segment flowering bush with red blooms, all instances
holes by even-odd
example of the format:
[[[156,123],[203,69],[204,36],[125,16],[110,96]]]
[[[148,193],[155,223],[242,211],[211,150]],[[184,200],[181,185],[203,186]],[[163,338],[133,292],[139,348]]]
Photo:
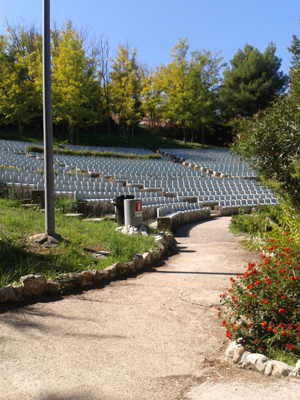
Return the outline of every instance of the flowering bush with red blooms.
[[[220,301],[223,305],[222,310],[218,306],[218,316],[222,319],[222,323],[226,330],[226,336],[230,339],[242,338],[243,345],[252,351],[268,353],[268,349],[284,349],[296,355],[300,355],[300,254],[297,246],[293,244],[293,240],[285,232],[278,240],[270,239],[269,244],[265,246],[260,256],[262,261],[257,266],[253,263],[249,263],[246,267],[246,272],[230,279],[232,287],[225,293],[220,295]]]

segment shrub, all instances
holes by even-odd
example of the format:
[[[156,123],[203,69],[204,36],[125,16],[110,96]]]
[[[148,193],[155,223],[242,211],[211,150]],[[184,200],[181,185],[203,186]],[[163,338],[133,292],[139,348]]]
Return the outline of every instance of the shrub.
[[[222,320],[222,324],[226,329],[226,336],[230,339],[241,338],[244,346],[251,351],[263,353],[269,356],[276,350],[285,350],[289,353],[299,356],[300,352],[300,303],[299,282],[300,278],[299,269],[300,263],[299,258],[299,248],[288,234],[284,233],[276,239],[271,237],[260,255],[261,261],[257,266],[253,263],[248,264],[244,273],[230,279],[231,287],[228,291],[220,295],[223,305],[222,310],[218,307],[219,311],[218,315]]]
[[[61,199],[57,199],[56,204],[55,206],[57,210],[59,210],[63,213],[75,213],[78,211],[78,207],[79,203],[77,200],[71,200],[64,198],[59,198]]]
[[[240,119],[236,121],[236,136],[232,149],[251,165],[258,173],[261,178],[267,183],[282,197],[286,198],[299,213],[300,209],[300,200],[299,196],[300,186],[300,123],[299,115],[300,96],[300,68],[294,71],[290,86],[290,92],[272,104],[269,108],[259,112],[251,118]]]

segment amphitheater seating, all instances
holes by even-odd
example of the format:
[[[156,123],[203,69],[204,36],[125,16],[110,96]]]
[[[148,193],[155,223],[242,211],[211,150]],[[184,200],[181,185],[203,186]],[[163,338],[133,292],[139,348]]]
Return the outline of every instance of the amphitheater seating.
[[[163,152],[186,160],[185,164],[172,162],[170,157],[159,160],[142,160],[119,158],[104,158],[77,156],[54,155],[53,173],[55,197],[65,196],[83,201],[89,204],[109,202],[116,196],[121,195],[133,194],[136,198],[141,198],[145,208],[171,207],[186,207],[190,210],[195,211],[194,207],[201,208],[204,203],[212,206],[216,203],[223,208],[251,207],[261,204],[277,204],[277,199],[273,191],[260,184],[255,178],[255,172],[226,150],[184,150],[168,149]],[[19,190],[44,189],[44,161],[40,153],[25,155],[25,148],[28,143],[0,140],[0,184],[14,187]],[[137,154],[145,154],[145,150],[137,149],[107,148],[96,148],[102,150],[119,151]],[[224,176],[218,178],[212,174],[213,170]],[[196,203],[189,203],[185,201],[191,198],[196,198]],[[178,208],[176,212],[183,212],[187,210]]]

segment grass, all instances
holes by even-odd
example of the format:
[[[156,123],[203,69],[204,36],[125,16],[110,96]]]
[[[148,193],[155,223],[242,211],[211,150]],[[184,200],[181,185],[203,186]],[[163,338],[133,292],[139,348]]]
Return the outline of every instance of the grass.
[[[53,146],[53,154],[68,155],[82,156],[91,157],[104,157],[108,158],[112,157],[117,158],[143,159],[162,159],[161,155],[157,154],[151,154],[139,155],[128,153],[119,153],[111,151],[105,151],[101,152],[97,151],[91,151],[87,149],[81,150],[77,150],[66,148],[62,148],[58,146]],[[36,145],[29,145],[25,148],[27,153],[33,152],[34,153],[44,153],[44,147]]]
[[[288,351],[284,349],[281,350],[270,348],[268,352],[265,354],[269,359],[279,361],[287,364],[292,366],[296,366],[295,365],[299,359],[299,356]]]
[[[1,256],[0,267],[0,287],[19,281],[21,276],[29,274],[42,274],[47,278],[53,278],[59,274],[70,272],[78,272],[91,268],[100,270],[118,261],[130,261],[135,253],[142,253],[156,247],[153,235],[146,236],[136,235],[128,236],[114,231],[118,224],[107,219],[100,223],[84,222],[82,220],[65,218],[61,211],[56,211],[56,232],[62,235],[66,240],[54,248],[47,249],[36,246],[29,245],[27,238],[34,234],[44,232],[44,214],[32,209],[23,209],[21,203],[10,199],[0,199],[0,252]],[[91,250],[106,250],[111,253],[107,259],[95,260],[91,254]]]
[[[187,142],[185,146],[182,140],[174,139],[176,138],[166,137],[166,131],[159,135],[157,134],[149,134],[147,127],[140,127],[137,134],[135,134],[133,143],[130,135],[128,138],[128,146],[126,146],[126,136],[115,133],[98,132],[96,133],[88,131],[81,131],[79,134],[79,144],[85,146],[124,147],[142,148],[150,150],[154,152],[160,148],[163,149],[171,148],[186,149],[202,149],[202,144]],[[43,135],[42,131],[24,130],[23,135],[23,141],[34,142],[43,142]],[[14,129],[2,129],[0,131],[0,139],[11,140],[20,140],[19,132]],[[68,141],[68,136],[60,133],[56,133],[54,128],[53,137],[54,143],[58,144],[67,143]],[[215,148],[217,147],[205,145],[205,148]]]
[[[263,205],[259,207],[258,206],[257,210],[249,214],[244,214],[242,210],[238,215],[233,215],[229,227],[229,231],[234,234],[242,234],[245,236],[245,240],[241,243],[243,247],[251,251],[259,250],[262,245],[265,241],[265,237],[270,233],[276,224],[273,214],[279,206],[273,206]]]

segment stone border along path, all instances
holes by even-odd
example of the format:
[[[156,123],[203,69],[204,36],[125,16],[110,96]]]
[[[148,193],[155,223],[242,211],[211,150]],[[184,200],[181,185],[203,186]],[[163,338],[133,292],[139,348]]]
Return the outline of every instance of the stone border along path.
[[[112,265],[108,266],[102,270],[92,269],[75,273],[65,273],[57,276],[56,279],[47,279],[42,275],[25,275],[20,278],[20,284],[15,282],[4,287],[0,288],[0,306],[15,302],[21,302],[35,297],[38,301],[39,296],[46,294],[54,295],[59,293],[62,294],[67,291],[69,292],[77,288],[90,287],[98,283],[108,284],[117,277],[128,275],[141,270],[144,266],[149,265],[160,260],[160,259],[173,240],[173,235],[167,233],[155,234],[158,245],[158,249],[149,249],[149,251],[142,254],[135,254],[130,262],[117,262]],[[56,246],[63,238],[52,237],[44,233],[35,235],[29,238],[29,241],[42,245],[50,246],[52,245]]]
[[[255,254],[242,249],[239,244],[240,238],[228,233],[229,216],[194,224],[187,225],[178,229],[176,235],[178,253],[163,261],[159,267],[149,267],[135,277],[113,282],[100,289],[91,289],[77,294],[12,309],[0,314],[0,398],[7,400],[63,400],[67,399],[110,400],[238,400],[288,400],[299,400],[300,380],[291,377],[279,379],[236,368],[223,359],[228,343],[218,318],[216,308],[219,304],[219,294],[228,288],[229,278],[241,272],[248,261],[254,261]]]

